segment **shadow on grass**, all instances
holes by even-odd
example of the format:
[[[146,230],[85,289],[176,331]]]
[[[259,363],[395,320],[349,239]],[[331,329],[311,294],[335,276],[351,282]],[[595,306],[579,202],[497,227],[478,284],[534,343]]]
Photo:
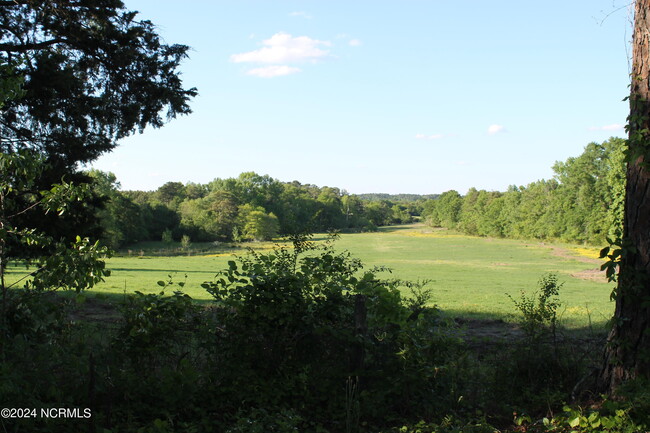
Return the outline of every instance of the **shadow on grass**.
[[[405,224],[407,225],[402,225],[382,226],[377,228],[377,232],[382,233],[389,233],[402,231],[413,230],[416,226],[412,224]]]
[[[177,269],[165,269],[161,268],[155,269],[140,268],[136,267],[132,268],[128,268],[122,267],[120,268],[112,267],[107,268],[112,272],[116,271],[125,272],[155,272],[159,274],[175,274],[182,277],[182,274],[199,273],[216,273],[223,269],[211,270],[199,270]],[[223,268],[227,269],[227,266]]]
[[[495,344],[513,344],[524,336],[519,318],[513,315],[507,315],[492,313],[458,310],[441,310],[443,317],[450,320],[458,326],[461,338],[469,342],[478,340],[483,341],[488,341]],[[126,303],[129,297],[134,295],[134,292],[120,293],[106,293],[89,290],[83,293],[83,297],[77,302],[78,294],[72,291],[66,292],[56,292],[57,296],[72,301],[72,317],[78,321],[92,323],[115,323],[121,319],[120,307]],[[563,340],[590,341],[604,344],[607,334],[607,328],[604,323],[597,323],[587,326],[568,323],[560,323],[557,333]],[[209,299],[198,299],[192,298],[195,304],[204,307],[215,306],[214,300]],[[171,296],[178,287],[172,286],[164,289],[165,294]],[[146,293],[160,293],[163,289],[152,291],[147,290]]]
[[[514,314],[503,314],[451,309],[453,310],[440,310],[445,318],[453,319],[457,324],[478,328],[482,326],[491,327],[500,327],[516,329],[521,328],[521,317]],[[587,336],[597,338],[603,338],[607,335],[609,327],[606,320],[599,321],[595,321],[588,325],[578,320],[572,320],[560,319],[558,323],[558,330],[564,333],[568,336],[581,337]]]

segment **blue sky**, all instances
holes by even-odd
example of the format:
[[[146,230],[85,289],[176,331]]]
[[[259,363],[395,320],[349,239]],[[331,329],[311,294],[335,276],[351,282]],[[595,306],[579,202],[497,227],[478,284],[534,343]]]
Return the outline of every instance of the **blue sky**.
[[[181,68],[185,85],[198,87],[199,95],[191,104],[194,114],[174,120],[161,129],[151,129],[123,140],[118,148],[94,162],[93,167],[116,174],[124,189],[153,190],[168,181],[206,183],[215,178],[235,177],[246,170],[269,175],[280,180],[339,187],[353,193],[376,192],[429,194],[455,189],[464,194],[470,186],[495,191],[551,177],[553,162],[579,155],[587,143],[624,135],[629,74],[628,55],[631,33],[630,14],[623,0],[469,1],[430,0],[210,1],[124,0],[128,9],[141,11],[140,18],[152,20],[167,43],[183,43],[193,48]]]

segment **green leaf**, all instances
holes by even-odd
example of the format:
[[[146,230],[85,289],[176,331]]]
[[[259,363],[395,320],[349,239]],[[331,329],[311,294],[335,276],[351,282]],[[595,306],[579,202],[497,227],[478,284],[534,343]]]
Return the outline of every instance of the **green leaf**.
[[[588,421],[590,425],[592,428],[596,428],[600,426],[601,424],[601,422],[599,418],[599,413],[595,412],[592,412],[588,418]]]
[[[601,422],[602,426],[606,429],[612,429],[615,425],[616,424],[615,420],[610,417],[603,417],[602,419],[601,417]]]
[[[165,282],[161,280],[162,281],[158,281],[157,284],[162,287],[165,287]]]

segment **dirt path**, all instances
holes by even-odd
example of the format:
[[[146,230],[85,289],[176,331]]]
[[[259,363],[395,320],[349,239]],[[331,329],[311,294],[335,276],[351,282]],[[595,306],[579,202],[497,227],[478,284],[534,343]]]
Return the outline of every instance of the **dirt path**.
[[[580,279],[597,282],[608,283],[606,275],[604,271],[601,271],[600,266],[603,262],[603,259],[598,259],[586,257],[562,247],[554,246],[550,246],[551,254],[565,259],[578,261],[586,264],[595,265],[594,267],[577,272],[571,273],[570,276]]]

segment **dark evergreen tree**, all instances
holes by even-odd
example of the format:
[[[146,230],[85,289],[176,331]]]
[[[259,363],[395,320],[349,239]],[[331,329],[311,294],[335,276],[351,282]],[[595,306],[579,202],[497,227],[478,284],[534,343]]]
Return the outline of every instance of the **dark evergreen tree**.
[[[195,89],[184,89],[177,67],[188,51],[188,46],[163,44],[152,22],[138,20],[136,12],[128,11],[120,0],[16,0],[0,2],[0,63],[15,66],[2,72],[23,78],[23,92],[21,96],[7,101],[0,115],[0,150],[7,155],[27,148],[42,155],[46,161],[35,190],[48,189],[63,178],[78,183],[90,180],[78,170],[80,164],[89,162],[114,148],[120,139],[150,126],[161,127],[166,120],[191,112],[187,102],[197,93]],[[78,204],[67,213],[66,220],[52,214],[24,213],[22,226],[35,227],[57,236],[67,237],[93,234],[93,204],[90,200]],[[28,205],[29,195],[24,192],[8,198]]]

